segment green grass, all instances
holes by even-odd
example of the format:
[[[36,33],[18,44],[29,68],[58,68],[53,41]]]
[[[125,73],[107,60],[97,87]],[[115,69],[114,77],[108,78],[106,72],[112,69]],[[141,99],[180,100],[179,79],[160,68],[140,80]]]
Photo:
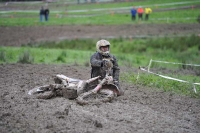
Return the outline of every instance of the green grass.
[[[137,67],[143,65],[147,65],[143,62],[148,62],[151,58],[154,59],[166,60],[171,61],[187,62],[191,62],[200,64],[200,60],[198,59],[200,54],[200,39],[198,36],[192,35],[188,37],[173,37],[175,38],[167,37],[162,38],[146,39],[134,39],[134,41],[127,38],[127,39],[120,38],[116,39],[111,39],[109,40],[111,44],[111,52],[118,56],[119,60],[126,64],[128,63]],[[37,47],[46,48],[54,48],[71,49],[75,50],[96,51],[95,47],[94,47],[97,41],[98,40],[92,39],[78,39],[74,40],[65,40],[60,42],[54,43],[56,42],[46,42],[42,43]],[[30,46],[34,46],[34,44],[27,44]]]
[[[13,14],[11,13],[6,15],[9,17],[5,17],[2,19],[0,19],[0,26],[34,26],[39,25],[37,26],[48,25],[112,25],[133,24],[138,24],[139,22],[135,21],[136,22],[131,22],[131,15],[128,13],[124,14],[114,13],[116,14],[109,13],[100,15],[92,16],[85,16],[79,17],[82,15],[76,16],[78,17],[75,16],[63,13],[59,14],[55,13],[51,13],[49,17],[49,21],[47,22],[42,22],[44,23],[39,22],[39,16],[40,15],[31,13],[30,15],[21,13],[17,13]],[[192,23],[198,23],[197,20],[197,16],[199,15],[200,9],[196,9],[192,10],[188,9],[188,10],[173,12],[175,11],[159,12],[151,13],[149,21],[144,21],[140,22],[141,23],[159,23]],[[184,15],[187,14],[187,16]]]
[[[199,98],[200,98],[200,86],[198,85],[195,86],[197,93],[194,92],[194,86],[191,84],[194,82],[188,83],[184,83],[176,81],[163,78],[162,78],[158,76],[146,73],[142,73],[142,71],[140,71],[139,74],[139,78],[137,80],[138,74],[138,73],[133,73],[135,72],[129,73],[125,73],[120,76],[120,80],[126,82],[132,83],[136,85],[138,85],[156,88],[162,91],[174,93],[182,95],[184,95]],[[188,79],[187,81],[189,81],[193,79],[197,79],[198,78],[198,83],[200,83],[200,78],[193,75],[194,76],[182,75],[177,79],[181,79],[184,78],[184,77]],[[188,78],[189,76],[189,80]]]
[[[50,13],[50,18],[49,22],[45,23],[39,23],[39,11],[41,4],[36,3],[36,6],[30,5],[34,7],[39,6],[37,10],[33,9],[33,10],[16,11],[6,12],[7,13],[0,12],[0,17],[3,19],[0,19],[0,26],[33,26],[37,25],[41,26],[46,25],[111,25],[132,24],[136,24],[139,22],[132,22],[131,19],[130,10],[133,4],[135,7],[142,6],[148,6],[152,8],[153,12],[150,16],[150,21],[144,21],[141,23],[198,23],[196,19],[199,14],[200,10],[199,8],[193,8],[183,9],[168,11],[156,12],[156,10],[164,8],[171,8],[198,5],[200,4],[200,1],[189,1],[191,3],[184,3],[182,4],[178,2],[188,2],[188,1],[178,0],[174,1],[170,0],[163,2],[159,0],[153,1],[148,0],[140,2],[128,2],[112,3],[90,4],[74,4],[66,6],[65,4],[53,3],[49,3]],[[20,7],[24,7],[21,5],[14,5]],[[170,6],[169,3],[173,3]],[[72,12],[76,10],[78,12]],[[160,4],[163,5],[156,6]]]
[[[170,38],[170,37],[150,39],[134,39],[134,41],[127,38],[127,39],[120,38],[116,39],[110,39],[111,47],[111,51],[118,59],[120,65],[123,65],[136,67],[143,66],[147,66],[150,60],[150,59],[166,61],[175,62],[200,64],[199,55],[200,57],[200,37],[193,35],[189,37],[178,37]],[[25,47],[0,47],[1,63],[6,63],[4,62],[12,63],[16,63],[19,57],[24,51],[29,50],[32,57],[34,57],[34,63],[74,63],[74,61],[79,62],[83,65],[86,61],[89,61],[90,55],[96,50],[95,45],[98,40],[92,39],[76,39],[74,40],[66,40],[59,42],[42,42],[38,45],[31,43],[22,45]],[[65,54],[62,53],[64,50]]]
[[[34,61],[33,63],[37,64],[41,63],[50,64],[71,64],[75,63],[82,64],[89,62],[89,59],[91,54],[92,53],[87,51],[77,52],[77,50],[71,50],[63,49],[65,50],[57,49],[47,49],[39,48],[21,47],[0,47],[0,53],[4,53],[4,58],[2,59],[6,60],[4,62],[1,58],[0,62],[3,63],[16,63],[19,61],[19,57],[25,53],[25,51],[28,51],[30,56],[33,57]]]

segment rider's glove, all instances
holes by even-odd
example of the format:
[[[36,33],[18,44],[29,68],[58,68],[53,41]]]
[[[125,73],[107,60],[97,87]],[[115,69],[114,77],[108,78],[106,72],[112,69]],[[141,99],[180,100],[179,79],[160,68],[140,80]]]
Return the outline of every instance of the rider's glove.
[[[113,81],[113,77],[111,76],[107,76],[105,77],[106,79],[108,84],[112,83]]]
[[[104,67],[108,68],[112,68],[113,66],[113,64],[111,60],[107,59],[103,59],[102,64],[101,66]]]
[[[112,57],[110,60],[112,63],[113,65],[114,63],[114,59]]]

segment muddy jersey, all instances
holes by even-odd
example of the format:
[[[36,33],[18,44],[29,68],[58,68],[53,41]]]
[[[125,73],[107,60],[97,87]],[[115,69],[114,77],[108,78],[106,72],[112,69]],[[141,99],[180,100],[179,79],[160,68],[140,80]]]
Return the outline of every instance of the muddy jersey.
[[[106,76],[106,72],[102,65],[103,61],[104,58],[108,59],[112,59],[113,64],[113,68],[111,70],[109,74],[111,76],[113,76],[114,81],[118,81],[117,82],[119,81],[119,77],[120,69],[118,65],[117,59],[113,55],[109,54],[109,56],[104,56],[98,52],[95,53],[91,56],[90,61],[92,69],[91,72],[91,76],[92,78],[97,76],[101,76],[101,80],[102,79]]]

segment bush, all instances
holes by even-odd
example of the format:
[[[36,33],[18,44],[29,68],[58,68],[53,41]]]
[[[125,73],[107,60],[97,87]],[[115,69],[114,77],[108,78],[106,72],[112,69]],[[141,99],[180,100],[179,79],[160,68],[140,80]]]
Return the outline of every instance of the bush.
[[[56,61],[64,63],[66,63],[66,60],[65,60],[67,56],[67,53],[65,51],[61,51],[63,52],[57,57]]]
[[[34,58],[31,56],[29,51],[24,51],[19,57],[19,58],[17,62],[19,63],[28,64],[32,64],[34,62]]]
[[[6,60],[6,56],[4,51],[0,51],[0,61],[1,61],[5,62]]]

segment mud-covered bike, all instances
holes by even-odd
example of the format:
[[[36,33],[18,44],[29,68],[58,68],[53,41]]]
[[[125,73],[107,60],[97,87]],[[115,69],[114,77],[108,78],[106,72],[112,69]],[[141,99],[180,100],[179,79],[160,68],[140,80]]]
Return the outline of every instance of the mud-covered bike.
[[[41,99],[49,99],[56,96],[62,96],[69,99],[76,99],[77,103],[81,105],[100,102],[107,102],[111,101],[114,97],[119,95],[120,92],[118,86],[115,85],[113,81],[113,77],[108,75],[112,67],[112,65],[105,66],[106,70],[106,75],[103,80],[99,80],[100,76],[95,77],[87,80],[82,80],[68,77],[64,75],[60,74],[56,75],[54,79],[55,83],[53,84],[36,87],[31,90],[27,93]]]

